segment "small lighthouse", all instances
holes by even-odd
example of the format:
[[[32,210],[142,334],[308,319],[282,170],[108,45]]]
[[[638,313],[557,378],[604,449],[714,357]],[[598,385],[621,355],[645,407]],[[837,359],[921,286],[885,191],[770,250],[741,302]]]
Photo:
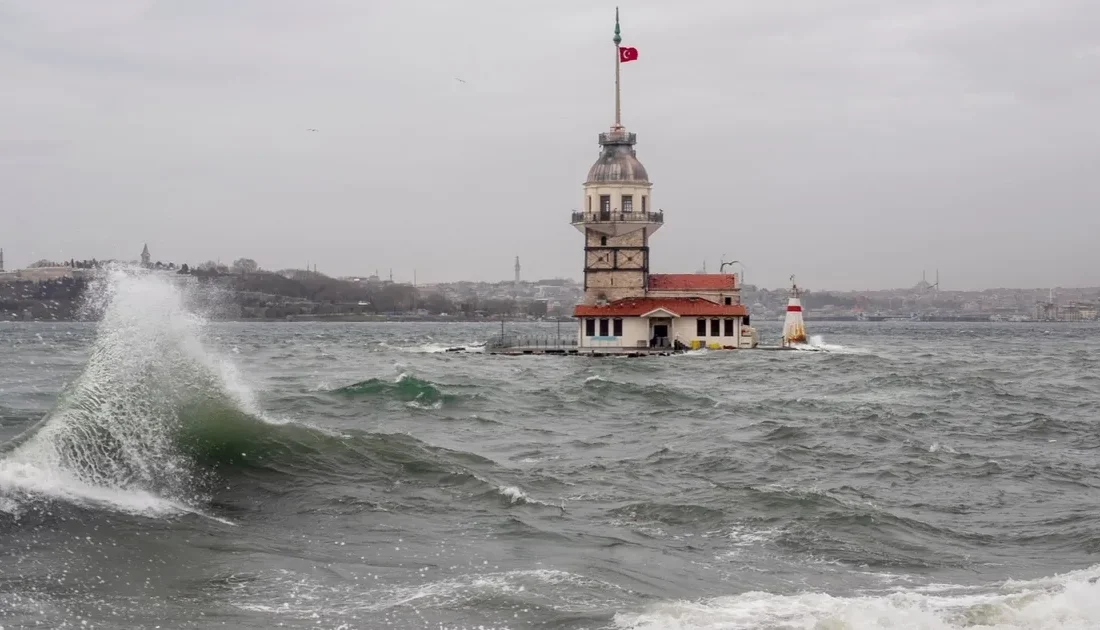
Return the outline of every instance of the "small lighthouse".
[[[790,293],[783,328],[782,346],[788,346],[795,343],[806,343],[806,337],[800,297],[802,292],[796,284],[792,274]]]

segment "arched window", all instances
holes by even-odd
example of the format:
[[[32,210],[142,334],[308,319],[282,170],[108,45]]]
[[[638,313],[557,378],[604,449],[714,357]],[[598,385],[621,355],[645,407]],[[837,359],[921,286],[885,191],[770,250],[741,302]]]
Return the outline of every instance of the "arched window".
[[[607,237],[605,236],[601,236],[601,238],[600,242],[601,246],[606,246],[607,244]]]

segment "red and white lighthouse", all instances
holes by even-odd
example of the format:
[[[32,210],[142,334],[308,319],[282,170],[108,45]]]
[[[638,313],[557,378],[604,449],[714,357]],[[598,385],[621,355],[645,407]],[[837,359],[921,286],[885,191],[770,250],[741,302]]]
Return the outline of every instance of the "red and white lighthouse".
[[[782,345],[789,346],[796,343],[806,343],[806,337],[800,296],[802,292],[794,281],[794,277],[792,274],[790,294],[784,321]]]

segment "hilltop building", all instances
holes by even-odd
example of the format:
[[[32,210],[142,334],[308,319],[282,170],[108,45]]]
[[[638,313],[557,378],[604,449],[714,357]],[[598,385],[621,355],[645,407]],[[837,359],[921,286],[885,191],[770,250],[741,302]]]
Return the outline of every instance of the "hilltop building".
[[[650,176],[635,154],[636,134],[627,131],[621,123],[620,63],[637,59],[637,49],[622,47],[617,13],[614,40],[616,63],[615,120],[609,131],[599,134],[600,153],[583,184],[582,210],[572,214],[572,223],[584,236],[584,300],[572,313],[579,319],[579,347],[659,348],[755,348],[756,332],[748,326],[750,316],[741,301],[736,274],[655,274],[650,272],[650,237],[664,225],[664,211],[654,207]]]

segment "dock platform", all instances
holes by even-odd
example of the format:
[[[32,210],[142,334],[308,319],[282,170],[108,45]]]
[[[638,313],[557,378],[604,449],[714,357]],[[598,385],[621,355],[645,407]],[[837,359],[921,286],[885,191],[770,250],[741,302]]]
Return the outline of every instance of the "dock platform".
[[[651,356],[665,356],[680,353],[683,349],[667,345],[653,347],[639,346],[626,346],[612,343],[583,346],[578,343],[576,338],[556,335],[536,336],[523,336],[502,334],[487,341],[483,349],[486,354],[515,356],[522,355],[600,356],[626,356],[630,357]]]
[[[529,346],[521,345],[506,347],[490,347],[487,343],[485,354],[517,356],[522,355],[553,355],[576,356],[622,356],[629,357],[652,356],[665,356],[685,352],[669,348],[598,347],[558,346]]]

